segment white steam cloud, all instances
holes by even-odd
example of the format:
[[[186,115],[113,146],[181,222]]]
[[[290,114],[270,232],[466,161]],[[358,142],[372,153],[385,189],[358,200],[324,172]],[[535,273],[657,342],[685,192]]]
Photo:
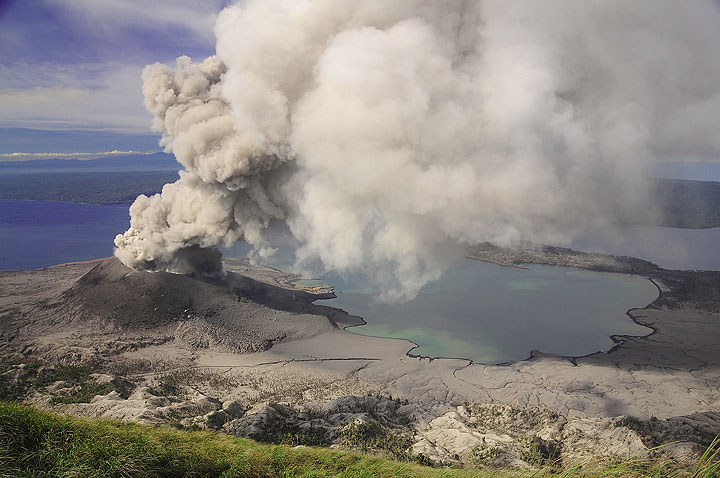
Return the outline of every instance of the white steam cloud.
[[[182,56],[174,69],[157,63],[143,71],[145,105],[155,116],[154,129],[163,133],[163,144],[185,167],[180,179],[153,197],[140,196],[131,207],[131,228],[116,238],[116,255],[130,268],[220,271],[221,257],[214,247],[244,239],[264,254],[273,251],[263,232],[273,220],[286,221],[299,244],[298,264],[318,261],[327,269],[368,272],[387,290],[386,298],[411,298],[423,284],[439,276],[458,246],[483,241],[506,244],[522,240],[563,244],[579,231],[609,226],[646,205],[641,183],[646,165],[655,158],[691,154],[718,155],[720,136],[713,131],[720,122],[720,13],[715,1],[638,0],[460,1],[410,0],[248,0],[223,10],[216,23],[217,54],[197,64]]]

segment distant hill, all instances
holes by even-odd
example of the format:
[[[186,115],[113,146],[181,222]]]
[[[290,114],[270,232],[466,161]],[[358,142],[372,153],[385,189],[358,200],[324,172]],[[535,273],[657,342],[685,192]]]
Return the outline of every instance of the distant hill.
[[[178,171],[181,167],[173,155],[161,152],[149,154],[134,154],[105,156],[97,159],[89,159],[85,160],[57,158],[20,161],[10,161],[0,162],[0,174],[35,172],[66,172],[93,171],[100,172],[123,171]]]
[[[23,128],[0,128],[0,153],[28,152],[33,153],[71,153],[79,151],[92,152],[97,152],[117,150],[128,151],[150,151],[157,150],[159,136],[154,134],[129,134],[91,130],[54,131]]]
[[[0,163],[0,199],[41,200],[98,204],[111,204],[130,203],[140,194],[150,195],[159,192],[164,184],[177,180],[180,166],[170,154],[156,153],[149,155],[123,155],[90,160],[79,160],[53,159]],[[629,223],[695,229],[720,227],[720,182],[673,179],[651,179],[652,196],[655,202],[664,213],[659,221],[650,224],[645,216],[636,218]]]
[[[102,172],[92,171],[90,172],[70,172],[61,174],[50,172],[15,174],[0,174],[0,200],[26,200],[72,202],[95,204],[129,204],[140,194],[150,195],[160,192],[164,184],[178,180],[177,171],[166,171]]]

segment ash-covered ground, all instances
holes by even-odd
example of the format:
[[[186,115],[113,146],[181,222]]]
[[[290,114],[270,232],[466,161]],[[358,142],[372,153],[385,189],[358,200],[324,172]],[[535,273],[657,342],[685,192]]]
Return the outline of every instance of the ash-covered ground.
[[[613,337],[618,345],[610,352],[572,358],[546,355],[536,350],[527,361],[491,366],[460,360],[408,357],[409,341],[361,336],[344,332],[344,327],[361,323],[361,319],[313,302],[333,295],[331,290],[303,290],[293,287],[293,275],[238,260],[228,260],[226,277],[211,279],[159,272],[133,272],[114,259],[28,271],[0,273],[0,390],[3,399],[19,399],[77,414],[214,429],[236,435],[283,443],[339,446],[377,451],[401,458],[478,466],[507,465],[534,466],[559,457],[570,460],[586,456],[620,458],[661,453],[683,460],[700,451],[720,430],[720,272],[666,271],[644,261],[552,248],[512,251],[481,245],[469,251],[469,256],[506,265],[535,262],[639,274],[650,278],[661,290],[658,299],[645,308],[628,311],[632,319],[655,330],[647,337]],[[657,451],[653,446],[676,442]]]

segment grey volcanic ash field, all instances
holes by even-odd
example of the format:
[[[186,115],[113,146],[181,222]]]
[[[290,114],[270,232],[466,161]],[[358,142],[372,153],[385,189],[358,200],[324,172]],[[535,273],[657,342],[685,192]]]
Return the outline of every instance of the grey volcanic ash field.
[[[655,330],[648,337],[615,337],[618,346],[610,352],[572,359],[535,352],[532,359],[493,367],[458,359],[427,359],[407,356],[411,342],[360,336],[342,330],[362,320],[314,301],[333,294],[328,290],[303,291],[291,285],[294,276],[239,260],[229,260],[227,277],[210,279],[160,272],[131,271],[114,258],[31,271],[0,273],[0,331],[4,393],[21,391],[29,401],[85,415],[200,426],[271,441],[291,431],[310,444],[344,443],[344,427],[356,422],[370,424],[388,435],[403,437],[409,454],[422,454],[437,462],[474,462],[479,446],[490,447],[493,463],[521,465],[528,438],[543,440],[565,458],[590,455],[620,457],[648,455],[650,446],[677,441],[663,452],[677,458],[690,457],[720,430],[720,346],[716,339],[720,326],[720,273],[667,271],[646,262],[556,249],[535,249],[532,261],[638,273],[651,278],[662,293],[650,306],[628,312],[634,320]],[[471,254],[499,262],[527,261],[529,253],[478,247]],[[92,369],[82,379],[37,381],[37,377],[51,376],[60,366],[86,365]],[[105,387],[86,404],[64,399],[90,384]]]

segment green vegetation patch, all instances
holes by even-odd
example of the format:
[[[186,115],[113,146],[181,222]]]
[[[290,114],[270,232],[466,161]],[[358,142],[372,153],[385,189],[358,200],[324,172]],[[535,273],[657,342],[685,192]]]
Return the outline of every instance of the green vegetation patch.
[[[29,363],[23,364],[9,361],[0,365],[0,398],[7,400],[20,400],[25,397],[28,391],[31,387],[37,375],[39,364],[35,363]]]
[[[189,383],[206,385],[214,389],[229,390],[239,385],[237,380],[229,376],[210,371],[193,368],[186,368],[188,369],[177,370],[167,373],[159,377],[156,388],[158,393],[163,396],[181,396],[185,384]]]
[[[711,447],[695,469],[677,470],[668,463],[627,462],[602,466],[583,465],[559,471],[547,470],[519,472],[505,469],[467,470],[428,467],[370,456],[310,447],[293,448],[281,445],[269,445],[210,432],[193,432],[104,420],[92,420],[58,415],[25,405],[0,402],[0,476],[167,477],[189,476],[198,477],[339,477],[354,478],[387,477],[452,478],[469,477],[500,478],[504,477],[589,478],[612,477],[632,478],[669,477],[716,478],[720,473],[717,442]]]
[[[174,430],[167,427],[154,427],[103,420],[91,420],[61,416],[24,405],[0,403],[0,476],[4,476],[163,477],[193,476],[200,477],[346,477],[350,478],[391,477],[457,477],[506,476],[495,474],[491,475],[459,470],[436,469],[374,457],[318,448],[293,448],[281,445],[265,445],[249,440],[208,432]]]
[[[56,404],[89,403],[94,396],[101,395],[105,395],[115,390],[114,389],[113,385],[109,383],[85,382],[75,387],[66,395],[53,397],[50,401],[51,404]]]
[[[390,431],[376,423],[372,422],[366,422],[354,421],[347,424],[340,429],[340,444],[349,448],[357,449],[366,452],[383,452],[388,454],[395,459],[406,460],[410,460],[414,457],[409,453],[413,442],[411,437],[406,435]]]
[[[62,364],[52,367],[40,369],[34,382],[35,387],[45,387],[59,381],[64,381],[74,383],[80,383],[86,381],[90,378],[91,371],[90,368],[84,365],[65,365]]]
[[[104,395],[114,390],[122,393],[116,385],[117,381],[102,383],[93,380],[91,376],[92,369],[84,365],[57,365],[50,367],[42,367],[37,363],[9,363],[0,367],[0,398],[7,400],[21,400],[25,398],[33,391],[37,391],[51,395],[50,404],[88,403],[95,395]]]

